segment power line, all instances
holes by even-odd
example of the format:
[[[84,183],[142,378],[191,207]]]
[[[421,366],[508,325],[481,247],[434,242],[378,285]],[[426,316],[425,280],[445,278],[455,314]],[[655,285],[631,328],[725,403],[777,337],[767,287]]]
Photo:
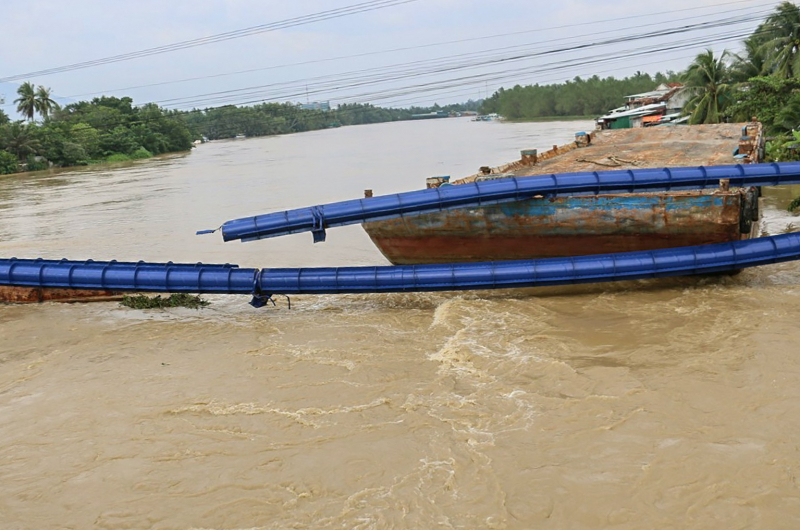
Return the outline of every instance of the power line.
[[[157,103],[175,107],[184,107],[188,105],[234,103],[247,104],[284,98],[297,97],[301,87],[304,94],[306,84],[312,84],[311,94],[349,89],[405,79],[442,74],[528,60],[532,58],[586,50],[591,48],[683,33],[752,22],[752,14],[743,16],[625,36],[599,41],[523,53],[496,55],[489,55],[485,52],[440,58],[424,63],[404,63],[390,67],[376,68],[317,78],[204,94],[161,101]],[[682,42],[681,47],[694,47],[711,44],[728,33]],[[459,63],[453,62],[454,57],[464,57],[468,59]],[[747,34],[740,32],[735,34],[736,39]],[[510,76],[521,73],[517,68]],[[659,48],[648,48],[655,52]]]
[[[734,1],[669,11],[654,12],[641,15],[634,15],[590,22],[548,27],[490,35],[478,36],[473,38],[444,41],[433,43],[360,53],[351,55],[333,57],[237,71],[233,72],[215,74],[120,88],[108,89],[103,91],[64,96],[68,98],[73,98],[145,88],[238,75],[249,73],[344,60],[407,51],[501,38],[518,35],[586,26],[591,25],[595,26],[606,23],[643,18],[651,19],[660,15],[702,10],[745,3],[750,3],[754,0],[738,0]],[[725,11],[727,14],[774,4],[770,3]],[[592,33],[596,35],[621,31],[632,28],[622,28]],[[636,26],[640,28],[655,25],[660,25],[664,23],[651,23]],[[706,17],[707,14],[676,20],[685,20]],[[549,41],[567,40],[564,38],[556,38]]]
[[[57,67],[0,78],[0,82],[7,82],[82,69],[176,51],[244,37],[261,33],[274,31],[357,14],[414,2],[419,0],[370,0],[370,1],[275,22],[200,38],[108,57]]]
[[[438,93],[456,87],[461,89],[465,87],[481,85],[487,82],[499,82],[510,80],[518,82],[533,77],[538,79],[545,73],[560,72],[579,69],[585,70],[587,66],[624,60],[635,57],[661,54],[672,51],[722,43],[747,37],[750,33],[743,31],[729,31],[712,35],[705,35],[700,39],[692,38],[671,42],[660,47],[646,46],[626,50],[567,59],[510,70],[506,68],[499,71],[487,72],[478,77],[471,75],[384,89],[378,89],[341,98],[342,102],[370,103],[410,95],[418,97],[423,94]],[[306,91],[304,86],[293,92],[279,92],[268,98],[263,92],[254,100],[241,100],[247,96],[253,97],[257,94],[235,94],[220,98],[211,98],[201,99],[190,103],[236,103],[243,105],[273,101],[287,98],[304,96]],[[376,79],[372,76],[362,76],[360,81],[337,87],[342,90],[374,85],[398,79],[397,76]],[[431,72],[404,72],[403,78],[421,77]],[[308,92],[315,95],[329,91],[325,85]],[[632,35],[619,38],[624,41],[635,41],[643,36]],[[680,33],[679,29],[663,30],[657,33]],[[718,25],[730,25],[726,23],[718,21]]]
[[[537,67],[530,67],[524,70],[516,70],[512,72],[500,72],[497,76],[471,81],[467,79],[457,79],[455,83],[451,85],[441,84],[437,86],[420,87],[419,84],[409,91],[407,87],[401,87],[399,92],[393,93],[388,90],[381,92],[375,92],[344,98],[343,101],[358,101],[362,97],[369,98],[370,102],[375,103],[386,100],[390,100],[410,94],[416,94],[414,99],[418,99],[421,94],[437,92],[453,86],[463,87],[468,86],[481,86],[488,81],[505,81],[512,80],[517,83],[534,79],[538,82],[551,83],[560,80],[553,77],[542,79],[541,73],[569,70],[585,71],[587,65],[625,61],[625,67],[598,71],[594,70],[595,74],[629,69],[648,65],[631,65],[628,59],[639,56],[656,55],[681,49],[691,49],[696,46],[715,45],[742,39],[758,33],[736,32],[729,32],[697,40],[687,40],[673,43],[669,46],[658,48],[640,48],[636,50],[630,50],[624,54],[607,54],[603,56],[590,57],[588,61],[572,62],[565,61]],[[696,55],[683,55],[677,59],[692,59]]]
[[[404,73],[403,67],[413,67],[417,70],[426,65],[444,70],[460,65],[474,66],[475,63],[454,63],[456,59],[480,58],[484,56],[491,58],[493,52],[519,50],[523,51],[528,48],[546,43],[550,44],[561,41],[575,40],[575,37],[564,37],[549,40],[472,52],[440,57],[423,61],[409,62],[329,75],[257,86],[168,99],[157,101],[161,103],[175,103],[194,99],[205,96],[239,93],[245,93],[257,89],[284,86],[299,86],[328,81],[335,84],[339,80],[350,80],[352,75],[374,76],[388,70],[396,69],[400,73]],[[524,58],[563,53],[622,42],[640,38],[648,38],[671,35],[676,32],[692,31],[734,24],[751,23],[751,17],[764,14],[764,11],[749,13],[736,17],[667,29],[662,29],[655,32],[636,34],[602,41],[574,44],[557,48],[545,48],[539,53],[528,53],[518,58]],[[624,28],[594,33],[595,36],[610,33],[618,34],[627,29],[638,29],[649,26],[659,26],[663,28],[664,23],[652,23],[629,28]],[[494,56],[506,60],[515,60],[514,56]],[[531,52],[542,48],[533,48]],[[676,22],[688,19],[677,19]]]
[[[437,92],[439,90],[453,87],[478,86],[488,81],[519,80],[521,75],[527,72],[537,75],[543,72],[549,72],[610,62],[636,57],[657,54],[696,46],[699,42],[693,39],[684,43],[656,49],[650,48],[635,50],[621,55],[615,54],[606,54],[606,56],[597,56],[576,62],[571,59],[569,63],[557,62],[544,67],[535,66],[522,71],[517,70],[513,72],[504,71],[491,75],[485,75],[476,80],[473,76],[467,76],[449,79],[443,82],[424,83],[395,88],[377,92],[369,92],[343,98],[344,101],[367,99],[373,101],[410,94],[417,94]],[[739,39],[747,35],[747,32],[728,36],[725,40]],[[700,44],[707,44],[720,42],[716,39],[708,39],[700,42]]]
[[[707,37],[701,40],[689,39],[658,48],[648,47],[634,49],[622,54],[617,52],[553,62],[543,65],[530,66],[524,69],[506,70],[484,74],[477,78],[471,75],[424,83],[386,89],[379,91],[367,92],[343,98],[342,101],[361,101],[369,98],[370,101],[407,94],[433,92],[449,87],[477,86],[489,81],[516,80],[526,73],[539,74],[543,72],[549,72],[588,66],[602,63],[622,60],[627,58],[661,53],[732,40],[739,39],[749,34],[741,31],[741,33],[717,35]],[[260,102],[257,100],[240,103],[247,104]]]
[[[309,95],[329,94],[373,86],[375,89],[340,97],[342,102],[370,102],[392,100],[410,95],[435,94],[487,83],[534,78],[540,79],[543,74],[581,69],[598,64],[616,62],[627,59],[728,42],[748,36],[749,32],[731,30],[711,35],[707,33],[708,29],[747,23],[756,24],[754,17],[764,14],[761,10],[737,16],[682,26],[664,28],[662,23],[654,23],[662,28],[655,31],[635,33],[593,42],[586,42],[568,46],[535,48],[543,42],[538,42],[442,57],[422,62],[406,63],[268,85],[198,95],[160,101],[178,108],[191,104],[236,104],[245,105]],[[706,31],[702,37],[673,41],[657,46],[650,46],[567,59],[510,70],[507,65],[537,57],[552,56],[577,50],[584,52],[592,48],[647,39],[667,37],[697,31]],[[423,83],[408,83],[399,87],[379,89],[379,85],[390,82],[444,74],[452,77]],[[502,70],[455,77],[453,73],[493,66],[505,66]],[[548,42],[571,40],[573,38],[560,38]],[[307,83],[311,89],[306,92]]]

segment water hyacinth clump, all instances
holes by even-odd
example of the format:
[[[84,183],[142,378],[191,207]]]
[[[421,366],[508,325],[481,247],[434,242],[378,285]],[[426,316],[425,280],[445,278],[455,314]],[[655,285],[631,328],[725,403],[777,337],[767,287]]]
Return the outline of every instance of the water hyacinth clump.
[[[150,297],[145,295],[124,295],[120,304],[127,307],[135,309],[149,309],[160,308],[183,307],[193,309],[199,309],[211,304],[199,296],[182,293],[180,294],[172,294],[164,299],[160,294],[154,297]]]

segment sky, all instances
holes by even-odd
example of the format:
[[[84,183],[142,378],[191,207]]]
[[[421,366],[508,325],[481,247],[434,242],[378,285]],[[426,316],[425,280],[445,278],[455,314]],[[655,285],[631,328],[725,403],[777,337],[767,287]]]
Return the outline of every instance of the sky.
[[[165,108],[185,109],[273,102],[369,103],[387,107],[431,106],[481,99],[506,86],[557,83],[577,77],[623,77],[635,74],[682,70],[704,49],[742,51],[741,41],[779,4],[773,0],[676,0],[660,3],[625,0],[561,0],[557,1],[503,0],[151,0],[27,0],[23,2],[6,1],[0,10],[0,97],[6,100],[0,107],[12,116],[17,87],[26,80],[49,88],[61,104],[104,95],[133,98],[135,104],[156,103]],[[199,40],[208,43],[171,51],[174,45]],[[140,57],[110,62],[106,59],[130,54]],[[72,67],[86,62],[103,63],[81,68]]]

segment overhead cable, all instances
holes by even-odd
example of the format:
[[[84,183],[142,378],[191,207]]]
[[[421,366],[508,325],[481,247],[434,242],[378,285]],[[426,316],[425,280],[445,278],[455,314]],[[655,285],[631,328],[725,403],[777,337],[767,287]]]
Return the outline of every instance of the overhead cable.
[[[269,32],[352,15],[414,2],[419,0],[371,0],[365,2],[331,10],[325,11],[252,27],[166,45],[68,65],[8,76],[0,78],[0,82],[7,82],[88,68],[171,52],[184,49],[240,38],[260,33]]]

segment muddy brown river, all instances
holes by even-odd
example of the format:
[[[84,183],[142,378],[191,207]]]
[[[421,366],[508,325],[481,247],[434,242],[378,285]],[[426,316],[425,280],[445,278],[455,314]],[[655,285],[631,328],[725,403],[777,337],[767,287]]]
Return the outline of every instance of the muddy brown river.
[[[212,296],[206,309],[132,310],[113,302],[0,306],[0,526],[3,530],[82,529],[224,530],[305,528],[612,529],[800,528],[800,262],[746,270],[735,276],[693,277],[568,287],[458,293],[298,296],[258,310],[245,297]],[[229,219],[318,203],[421,188],[429,175],[463,176],[517,158],[520,150],[564,143],[591,123],[509,124],[452,119],[352,127],[294,135],[203,144],[191,153],[115,167],[97,167],[0,178],[0,256],[235,263],[249,267],[386,264],[359,226],[331,229],[325,243],[313,245],[310,233],[248,243],[222,243],[220,235],[194,236]],[[783,188],[766,191],[763,233],[779,233],[800,223],[782,209],[799,190]]]

